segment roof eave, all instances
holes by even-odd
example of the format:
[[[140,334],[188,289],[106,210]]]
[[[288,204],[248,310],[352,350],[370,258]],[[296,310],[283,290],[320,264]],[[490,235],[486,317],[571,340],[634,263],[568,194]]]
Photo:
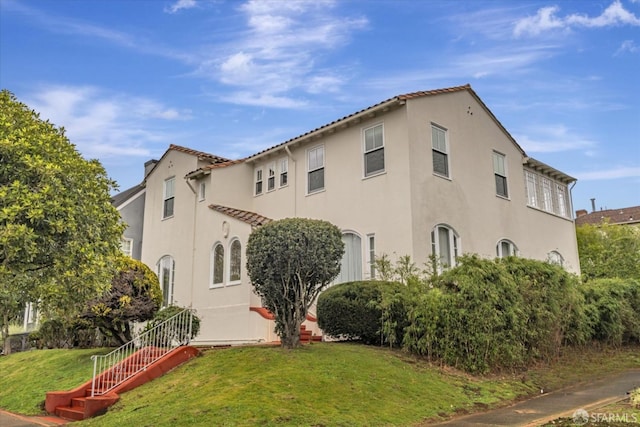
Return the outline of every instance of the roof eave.
[[[533,158],[529,157],[525,157],[522,164],[536,171],[541,172],[555,179],[567,184],[578,181],[577,179],[562,172],[548,165]]]

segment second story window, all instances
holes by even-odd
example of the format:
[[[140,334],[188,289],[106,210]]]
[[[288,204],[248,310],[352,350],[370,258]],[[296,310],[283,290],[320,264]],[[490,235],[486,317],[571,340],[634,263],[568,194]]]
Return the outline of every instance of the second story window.
[[[445,177],[449,177],[449,170],[448,147],[446,136],[446,131],[438,126],[433,125],[431,126],[432,134],[432,149],[433,171],[434,173]]]
[[[282,187],[287,185],[288,183],[288,158],[285,158],[280,160],[280,181],[279,186]]]
[[[502,154],[497,152],[493,152],[493,164],[495,180],[496,190],[496,194],[503,197],[508,197],[507,176],[506,171],[505,160],[505,156]]]
[[[199,186],[199,201],[204,201],[206,197],[206,184],[203,182],[201,182]]]
[[[255,172],[255,195],[257,195],[262,194],[263,188],[263,170],[261,169],[256,169]]]
[[[275,168],[275,162],[271,163],[268,167],[267,191],[271,191],[275,189],[275,177],[276,173]]]
[[[308,193],[319,191],[324,189],[324,145],[310,149],[308,152]]]
[[[175,176],[164,181],[163,200],[163,219],[171,217],[174,215],[174,210],[175,188]]]
[[[380,124],[364,130],[364,159],[365,177],[373,175],[385,171],[383,125]]]

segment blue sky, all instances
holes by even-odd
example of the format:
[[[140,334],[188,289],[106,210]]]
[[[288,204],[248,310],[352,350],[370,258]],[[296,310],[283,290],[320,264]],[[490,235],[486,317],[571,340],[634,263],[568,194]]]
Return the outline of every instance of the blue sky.
[[[98,158],[123,190],[142,181],[144,161],[158,157],[173,143],[235,159],[247,156],[396,95],[469,83],[530,156],[579,179],[573,190],[574,209],[590,209],[592,196],[598,208],[616,208],[640,205],[640,0],[561,1],[325,0],[301,1],[143,0],[0,0],[0,85],[59,126],[64,126],[70,139],[87,158]]]

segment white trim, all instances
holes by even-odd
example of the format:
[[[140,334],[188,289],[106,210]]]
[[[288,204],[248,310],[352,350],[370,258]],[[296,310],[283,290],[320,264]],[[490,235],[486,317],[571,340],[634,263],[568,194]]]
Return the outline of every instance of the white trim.
[[[512,240],[508,239],[504,238],[506,239],[500,239],[496,244],[496,253],[498,258],[504,258],[505,256],[503,253],[502,248],[502,242],[506,243],[510,245],[510,250],[514,252],[511,256],[517,256],[519,255],[519,251],[517,246]],[[506,256],[510,256],[510,255],[506,255]]]
[[[324,144],[320,144],[309,148],[306,151],[307,164],[306,181],[306,194],[308,195],[315,194],[322,191],[326,190],[326,165],[325,156],[326,158],[325,148]],[[310,173],[321,169],[323,170],[323,187],[319,188],[309,192],[309,179]],[[317,167],[312,170],[310,168],[310,160],[309,156],[311,152],[322,148],[322,163],[320,167]]]
[[[253,196],[257,196],[261,195],[265,193],[264,178],[264,172],[262,166],[260,167],[254,168],[253,181]],[[257,191],[257,184],[260,183],[261,185],[261,189],[259,193]],[[260,180],[258,180],[258,173],[260,176]]]
[[[233,237],[228,244],[228,257],[227,255],[228,266],[226,270],[226,277],[227,281],[225,285],[230,286],[241,284],[242,280],[242,243],[238,237]],[[238,242],[240,246],[240,279],[236,280],[231,280],[231,267],[232,245],[236,242]]]
[[[226,277],[225,270],[226,254],[225,247],[221,241],[216,241],[212,246],[210,252],[210,268],[209,281],[208,285],[209,289],[221,288],[225,286],[225,279]],[[215,256],[215,250],[218,245],[222,247],[223,253],[222,278],[222,282],[214,284]]]
[[[385,135],[384,122],[380,122],[361,129],[362,145],[363,150],[362,155],[363,178],[368,178],[382,174],[386,172],[386,163],[385,152],[386,148],[385,143]],[[383,155],[383,168],[374,172],[367,174],[367,167],[366,160],[367,154],[374,152],[382,149]],[[382,145],[379,147],[375,147],[371,150],[367,150],[366,143],[366,135],[367,131],[375,129],[375,128],[380,127],[382,128]]]
[[[452,171],[450,158],[451,154],[449,136],[449,130],[446,128],[433,122],[430,122],[431,140],[431,151],[432,171],[433,175],[443,178],[451,180],[452,178]],[[446,155],[446,163],[447,175],[443,174],[436,171],[433,162],[433,151],[436,151],[445,155]],[[442,131],[444,134],[444,145],[445,143],[444,151],[434,146],[433,131],[434,129]]]

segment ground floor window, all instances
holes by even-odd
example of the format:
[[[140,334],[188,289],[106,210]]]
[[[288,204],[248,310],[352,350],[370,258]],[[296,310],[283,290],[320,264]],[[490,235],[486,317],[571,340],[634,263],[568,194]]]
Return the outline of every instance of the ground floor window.
[[[174,283],[175,269],[175,261],[171,256],[167,255],[160,259],[157,264],[157,272],[163,296],[163,306],[170,306],[173,302]]]
[[[435,226],[431,233],[432,253],[435,257],[438,264],[438,271],[449,268],[456,266],[456,260],[459,255],[460,245],[460,240],[459,236],[454,229],[447,225],[442,224]]]
[[[360,236],[358,234],[351,232],[347,232],[343,234],[342,239],[345,245],[345,251],[342,260],[340,273],[334,283],[341,283],[362,280],[362,244]]]

